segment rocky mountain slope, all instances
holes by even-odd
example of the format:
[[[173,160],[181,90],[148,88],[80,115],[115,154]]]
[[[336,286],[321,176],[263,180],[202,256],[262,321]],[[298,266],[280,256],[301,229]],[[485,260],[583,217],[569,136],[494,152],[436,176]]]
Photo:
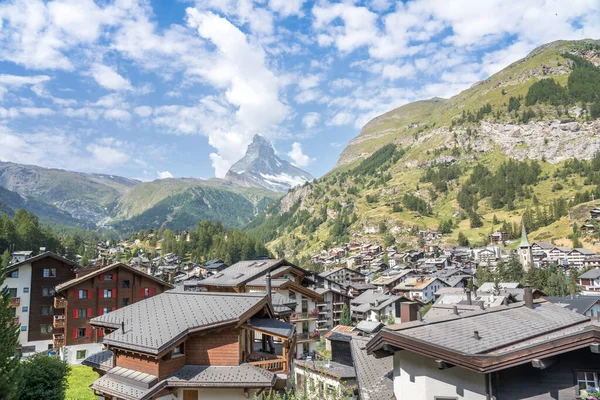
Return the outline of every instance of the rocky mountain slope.
[[[512,230],[524,216],[535,240],[565,239],[571,232],[567,209],[600,197],[600,157],[595,157],[600,149],[600,96],[586,88],[597,88],[600,82],[600,41],[556,41],[540,47],[496,74],[449,99],[436,98],[408,104],[377,117],[368,123],[342,153],[335,168],[329,173],[311,184],[295,188],[249,225],[250,232],[269,242],[269,246],[281,255],[303,259],[323,249],[348,240],[354,235],[404,244],[417,241],[414,232],[420,229],[445,230],[444,242],[455,245],[460,231],[472,243],[484,242],[490,232],[500,229]],[[547,229],[561,223],[555,237]]]
[[[260,135],[256,135],[247,150],[245,156],[233,165],[227,173],[225,179],[226,180],[240,186],[245,187],[263,188],[269,190],[279,192],[284,192],[291,188],[313,180],[314,178],[311,174],[296,167],[276,155],[270,142]]]

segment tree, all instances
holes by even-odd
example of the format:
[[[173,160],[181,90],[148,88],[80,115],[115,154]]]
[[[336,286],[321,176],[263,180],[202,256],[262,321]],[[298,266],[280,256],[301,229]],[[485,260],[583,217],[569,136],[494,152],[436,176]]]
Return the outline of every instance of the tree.
[[[395,319],[391,312],[390,312],[387,317],[386,321],[386,325],[391,325],[395,324]]]
[[[560,271],[555,271],[557,272],[551,274],[548,279],[548,284],[544,291],[548,296],[566,296],[569,292],[568,284],[564,276]]]
[[[12,324],[13,312],[14,309],[9,308],[9,300],[10,302],[9,290],[7,286],[1,287],[4,283],[6,274],[6,267],[0,264],[0,400],[10,399],[15,389],[19,364],[19,358],[15,356],[17,351],[19,332],[19,326]],[[39,397],[44,399],[44,396]]]
[[[51,400],[64,400],[67,387],[67,379],[70,372],[70,368],[65,362],[53,357],[40,353],[38,353],[22,363],[18,386],[18,394],[17,398],[20,400],[36,400],[40,399]]]
[[[520,282],[525,274],[523,267],[515,253],[513,253],[510,258],[505,268],[505,277],[507,281],[514,282]]]
[[[581,291],[581,287],[578,284],[578,280],[579,274],[577,270],[578,269],[572,268],[570,271],[568,280],[567,284],[569,293],[573,295],[577,294]]]
[[[458,242],[459,246],[463,246],[468,247],[469,245],[469,241],[465,235],[461,232],[459,232],[458,237]]]
[[[340,319],[340,325],[349,326],[353,325],[352,324],[351,316],[350,314],[350,310],[347,304],[344,304],[341,314]]]

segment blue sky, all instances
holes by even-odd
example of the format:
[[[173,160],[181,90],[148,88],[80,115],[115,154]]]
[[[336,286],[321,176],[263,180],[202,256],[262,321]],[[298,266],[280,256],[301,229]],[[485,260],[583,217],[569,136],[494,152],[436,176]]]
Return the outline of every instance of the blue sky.
[[[0,2],[0,160],[91,172],[109,173],[147,180],[163,177],[200,177],[223,176],[231,164],[241,157],[255,133],[271,138],[278,155],[319,177],[332,168],[344,147],[370,118],[411,101],[437,96],[449,97],[522,57],[538,45],[559,39],[600,38],[600,0],[476,0],[372,1],[237,0],[161,1],[125,0],[63,0],[49,1],[20,0]]]

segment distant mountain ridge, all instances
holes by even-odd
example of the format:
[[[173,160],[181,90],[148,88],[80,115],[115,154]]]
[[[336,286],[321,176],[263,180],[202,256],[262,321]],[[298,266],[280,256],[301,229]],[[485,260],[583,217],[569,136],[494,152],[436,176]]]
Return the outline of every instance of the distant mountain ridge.
[[[259,135],[255,135],[252,142],[248,147],[247,151],[243,158],[234,164],[226,174],[225,180],[244,187],[251,187],[262,188],[277,192],[285,192],[291,188],[306,183],[304,182],[315,180],[311,174],[296,167],[276,155],[271,143],[265,138]]]

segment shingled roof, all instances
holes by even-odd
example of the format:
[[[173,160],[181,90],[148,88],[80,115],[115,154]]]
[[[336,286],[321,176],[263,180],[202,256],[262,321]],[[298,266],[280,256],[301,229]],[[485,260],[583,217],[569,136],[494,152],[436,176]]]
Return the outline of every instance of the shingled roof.
[[[292,264],[282,259],[268,259],[266,260],[255,260],[241,261],[204,280],[203,283],[206,286],[237,287],[242,285],[263,275],[268,271],[273,270],[283,265],[292,265]]]
[[[358,385],[360,398],[364,400],[388,400],[395,399],[393,387],[393,358],[391,355],[387,357],[378,359],[367,353],[366,346],[369,339],[362,339],[354,336],[351,341],[351,348],[353,361],[355,368]]]
[[[90,323],[94,326],[117,329],[103,338],[104,344],[135,350],[151,354],[159,354],[189,333],[230,325],[235,325],[244,321],[244,317],[248,318],[253,315],[245,315],[255,308],[259,309],[267,304],[266,293],[249,293],[181,292],[169,291],[92,319]],[[120,328],[123,321],[125,332]]]

